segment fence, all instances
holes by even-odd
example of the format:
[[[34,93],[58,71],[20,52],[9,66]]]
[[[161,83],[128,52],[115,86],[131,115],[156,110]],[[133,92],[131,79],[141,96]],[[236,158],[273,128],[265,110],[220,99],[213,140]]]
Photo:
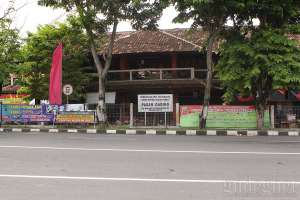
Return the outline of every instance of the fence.
[[[150,112],[146,113],[142,112],[138,112],[138,109],[137,104],[131,104],[127,103],[129,104],[107,104],[107,112],[108,122],[112,125],[127,125],[133,127],[133,126],[138,127],[165,127],[176,126],[176,121],[174,113],[162,113]]]
[[[205,79],[207,71],[206,69],[183,68],[182,68],[144,68],[146,69],[142,69],[120,70],[112,70],[108,71],[108,78],[107,76],[108,81],[127,81],[148,80],[186,80],[201,79]]]
[[[281,105],[277,105],[275,106],[274,107],[274,115],[275,127],[278,128],[300,128],[300,106],[295,106]]]
[[[129,125],[130,123],[130,104],[107,104],[107,119],[109,124],[116,125]]]
[[[187,106],[179,106],[177,103],[173,113],[158,113],[152,112],[146,113],[142,112],[138,112],[138,108],[137,104],[128,104],[107,104],[107,115],[109,124],[119,126],[123,125],[129,127],[192,127],[197,128],[199,124],[199,115],[201,111],[201,105]],[[17,105],[7,105],[1,104],[0,114],[1,118],[0,124],[7,124],[30,125],[38,124],[42,123],[46,125],[80,126],[81,127],[92,125],[96,123],[96,119],[95,112],[86,110],[82,111],[67,111],[67,109],[61,107],[57,107],[55,112],[47,107],[39,106]],[[255,107],[251,106],[210,106],[210,108],[207,123],[207,128],[256,128],[256,116]],[[300,106],[291,106],[277,105],[269,107],[272,109],[266,111],[265,116],[265,127],[276,128],[300,128]]]

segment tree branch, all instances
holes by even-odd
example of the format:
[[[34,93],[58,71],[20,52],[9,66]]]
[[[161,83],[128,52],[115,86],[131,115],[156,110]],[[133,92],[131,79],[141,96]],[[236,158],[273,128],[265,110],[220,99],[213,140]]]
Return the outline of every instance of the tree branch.
[[[102,75],[102,78],[106,78],[105,77],[109,69],[111,64],[112,58],[113,49],[116,36],[116,34],[118,23],[118,21],[115,16],[114,19],[114,20],[112,33],[110,39],[110,43],[108,49],[107,57],[105,61],[105,66],[101,75]]]
[[[95,42],[94,35],[91,28],[88,23],[85,19],[87,16],[85,15],[85,11],[83,7],[83,6],[79,0],[75,2],[76,6],[77,9],[82,22],[84,27],[86,30],[88,37],[92,54],[94,62],[98,73],[100,77],[101,75],[103,70],[103,66],[98,56],[98,55]]]

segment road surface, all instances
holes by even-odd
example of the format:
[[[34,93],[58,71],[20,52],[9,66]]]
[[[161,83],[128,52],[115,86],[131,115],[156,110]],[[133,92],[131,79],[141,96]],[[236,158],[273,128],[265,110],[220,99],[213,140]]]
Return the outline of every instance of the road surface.
[[[5,133],[0,135],[0,198],[7,200],[62,200],[97,200],[101,199],[160,200],[170,199],[174,200],[199,199],[211,200],[252,199],[286,199],[293,200],[300,199],[300,137],[262,137],[181,136],[121,135],[111,135],[52,133]]]

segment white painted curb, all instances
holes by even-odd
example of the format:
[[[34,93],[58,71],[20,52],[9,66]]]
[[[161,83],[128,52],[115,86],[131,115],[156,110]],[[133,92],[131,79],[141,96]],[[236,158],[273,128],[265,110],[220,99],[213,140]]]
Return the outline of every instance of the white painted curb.
[[[230,136],[237,136],[238,135],[238,131],[236,131],[230,130],[232,131],[227,131],[227,135]]]
[[[146,135],[156,135],[156,130],[146,130]]]
[[[247,131],[247,136],[257,136],[258,134],[258,132],[256,131]]]
[[[126,135],[135,135],[136,134],[136,130],[126,130]]]
[[[279,132],[277,131],[268,131],[268,135],[271,136],[278,136],[279,134]]]
[[[195,130],[186,130],[186,135],[196,135],[197,131]]]
[[[13,127],[12,132],[22,132],[22,129],[18,128],[14,128]]]
[[[109,134],[116,134],[118,132],[115,130],[106,130],[106,133]]]
[[[217,135],[217,131],[215,130],[207,130],[207,135],[210,136],[216,136]]]
[[[167,130],[166,133],[166,135],[176,135],[176,130]]]
[[[288,134],[288,136],[299,136],[299,132],[293,131],[289,131]]]
[[[40,129],[30,129],[30,132],[40,132]]]
[[[89,134],[97,133],[97,130],[95,129],[88,129],[85,131]]]
[[[79,131],[76,129],[68,129],[67,132],[70,133],[77,133]]]

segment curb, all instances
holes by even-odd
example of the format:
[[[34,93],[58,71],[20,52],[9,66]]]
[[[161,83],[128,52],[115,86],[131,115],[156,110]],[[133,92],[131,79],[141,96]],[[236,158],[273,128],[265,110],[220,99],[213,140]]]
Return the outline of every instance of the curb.
[[[63,129],[51,128],[47,129],[31,128],[0,128],[0,132],[4,133],[6,132],[23,133],[21,132],[32,133],[46,132],[51,133],[76,133],[99,134],[112,134],[135,135],[175,135],[198,136],[299,136],[300,132],[292,130],[291,131],[283,130],[263,130],[259,131],[255,130],[160,130],[150,129],[146,130],[132,129],[126,129],[122,130],[114,129]]]

